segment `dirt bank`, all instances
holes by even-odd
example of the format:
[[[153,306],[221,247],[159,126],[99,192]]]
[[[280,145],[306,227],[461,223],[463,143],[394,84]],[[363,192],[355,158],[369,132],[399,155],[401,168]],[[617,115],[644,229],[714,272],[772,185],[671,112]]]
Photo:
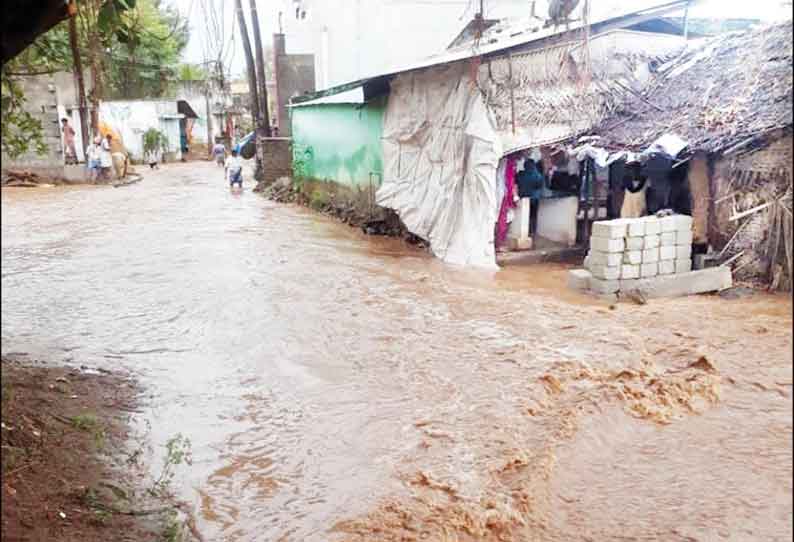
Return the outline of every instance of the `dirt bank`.
[[[135,411],[139,391],[134,381],[124,375],[71,367],[55,367],[11,357],[2,360],[2,539],[12,541],[58,540],[63,541],[151,540],[166,541],[186,540],[182,517],[163,486],[148,486],[141,461],[142,447],[130,430],[129,417]]]
[[[294,203],[309,207],[351,226],[359,228],[366,234],[399,237],[412,244],[426,246],[425,241],[408,231],[396,213],[373,203],[372,194],[367,190],[356,190],[328,181],[306,180],[292,180],[285,177],[268,186],[258,186],[255,191],[260,192],[267,198],[283,203]]]

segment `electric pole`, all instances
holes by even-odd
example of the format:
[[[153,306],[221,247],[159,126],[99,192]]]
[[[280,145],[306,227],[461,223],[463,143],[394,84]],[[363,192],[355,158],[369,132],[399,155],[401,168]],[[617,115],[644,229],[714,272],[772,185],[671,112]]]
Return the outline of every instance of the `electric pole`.
[[[235,0],[238,23],[240,30],[246,63],[252,115],[258,132],[263,123],[259,103],[256,73],[255,66],[246,24],[242,7],[241,0]],[[263,174],[263,152],[261,141],[255,141],[256,157],[256,162],[255,179],[260,180]]]

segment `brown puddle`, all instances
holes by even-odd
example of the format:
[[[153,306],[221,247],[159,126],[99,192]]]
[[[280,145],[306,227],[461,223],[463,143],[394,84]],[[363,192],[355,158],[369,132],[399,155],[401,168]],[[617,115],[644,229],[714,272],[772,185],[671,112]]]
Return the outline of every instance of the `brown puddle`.
[[[397,240],[371,237],[298,208],[274,205],[249,192],[231,195],[212,164],[192,163],[166,167],[133,187],[2,190],[2,350],[135,371],[154,394],[146,416],[156,447],[180,431],[193,441],[194,466],[180,471],[180,492],[195,505],[200,528],[208,540],[595,540],[784,540],[792,537],[792,304],[787,298],[763,295],[731,300],[710,296],[610,306],[565,290],[565,266],[552,264],[504,269],[494,274],[451,268]]]

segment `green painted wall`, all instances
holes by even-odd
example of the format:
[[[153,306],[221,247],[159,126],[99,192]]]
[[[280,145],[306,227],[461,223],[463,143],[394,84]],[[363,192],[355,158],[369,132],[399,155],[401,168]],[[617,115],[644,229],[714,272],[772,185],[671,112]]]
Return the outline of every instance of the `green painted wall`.
[[[293,170],[295,175],[322,180],[328,180],[349,186],[369,186],[370,172],[378,173],[379,177],[373,176],[372,182],[378,187],[382,178],[383,164],[381,140],[386,97],[382,97],[364,104],[328,104],[291,108],[291,115],[293,146]]]

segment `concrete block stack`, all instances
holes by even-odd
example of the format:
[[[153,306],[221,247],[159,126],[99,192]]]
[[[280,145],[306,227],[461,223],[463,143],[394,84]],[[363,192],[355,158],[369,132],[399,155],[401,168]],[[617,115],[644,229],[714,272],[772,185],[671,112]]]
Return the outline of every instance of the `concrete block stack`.
[[[631,219],[618,219],[593,223],[589,251],[585,259],[585,267],[591,274],[589,289],[599,294],[611,294],[636,288],[639,281],[663,275],[689,272],[692,267],[692,217],[684,215],[671,215],[659,218],[654,216]]]

